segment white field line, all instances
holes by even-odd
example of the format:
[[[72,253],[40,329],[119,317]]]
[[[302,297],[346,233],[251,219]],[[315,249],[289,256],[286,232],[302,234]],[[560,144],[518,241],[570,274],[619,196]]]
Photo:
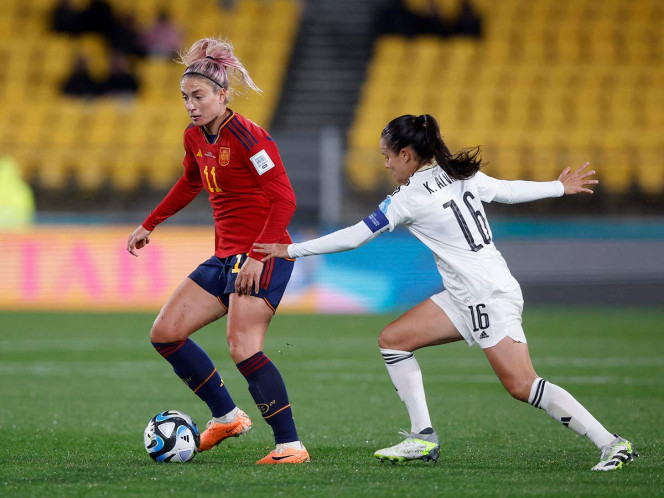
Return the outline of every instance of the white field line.
[[[638,356],[635,357],[533,357],[532,360],[536,368],[542,366],[588,368],[608,367],[612,368],[623,367],[633,368],[664,367],[664,357],[648,357]],[[344,369],[355,368],[366,369],[366,361],[362,359],[330,359],[301,362],[302,367],[315,370],[326,369]],[[487,360],[482,354],[476,357],[470,358],[435,359],[427,358],[426,365],[435,365],[441,368],[480,368],[489,364]],[[381,363],[381,359],[377,356],[375,361]]]
[[[65,361],[61,362],[32,362],[0,363],[0,375],[6,378],[12,376],[39,378],[46,377],[70,378],[77,375],[89,378],[116,379],[131,379],[154,375],[172,375],[171,370],[165,362],[141,360],[142,361],[127,361],[98,363]],[[659,375],[650,377],[613,375],[554,375],[547,378],[559,385],[619,385],[664,386],[664,376]],[[380,382],[385,383],[390,382],[386,373],[347,370],[346,371],[318,370],[310,371],[307,375],[312,384],[337,381],[352,382],[356,384]],[[435,384],[453,385],[474,384],[500,384],[494,374],[456,374],[438,373],[426,368],[423,373],[425,386],[430,387]]]
[[[133,340],[116,340],[112,338],[106,338],[64,339],[50,339],[46,338],[32,339],[4,340],[0,340],[0,352],[55,352],[108,350],[110,346],[115,349],[128,350],[132,350],[143,345],[149,349],[149,336],[146,334],[139,339]]]

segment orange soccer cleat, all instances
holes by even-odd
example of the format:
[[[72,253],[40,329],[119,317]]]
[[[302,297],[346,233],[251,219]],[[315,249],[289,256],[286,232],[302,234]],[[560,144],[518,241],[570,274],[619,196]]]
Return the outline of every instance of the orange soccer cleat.
[[[256,462],[256,464],[293,464],[309,462],[310,458],[308,452],[304,446],[299,441],[294,443],[287,443],[277,444],[275,449],[262,459]]]
[[[237,437],[246,433],[251,429],[252,424],[251,420],[243,410],[239,410],[234,420],[228,423],[222,423],[218,422],[213,419],[207,422],[206,430],[201,434],[198,451],[201,452],[209,450],[227,438],[232,437]]]

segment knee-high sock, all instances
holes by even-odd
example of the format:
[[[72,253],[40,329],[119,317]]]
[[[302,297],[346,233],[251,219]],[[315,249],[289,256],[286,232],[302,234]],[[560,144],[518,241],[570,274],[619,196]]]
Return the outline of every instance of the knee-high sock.
[[[615,437],[603,427],[575,398],[562,388],[539,377],[533,382],[528,402],[536,407],[543,409],[554,419],[581,435],[585,435],[600,448],[609,444]]]
[[[417,361],[412,352],[380,348],[388,372],[401,400],[406,406],[411,422],[411,432],[418,433],[427,428],[432,427],[426,400],[421,371]]]
[[[272,428],[276,444],[298,441],[298,436],[292,416],[292,412],[285,384],[277,368],[261,350],[254,355],[236,365],[249,384],[249,391],[264,419]]]
[[[235,405],[224,383],[207,353],[190,339],[169,343],[152,343],[153,347],[171,364],[175,372],[196,395],[207,404],[211,411],[213,417],[220,417],[234,409]]]

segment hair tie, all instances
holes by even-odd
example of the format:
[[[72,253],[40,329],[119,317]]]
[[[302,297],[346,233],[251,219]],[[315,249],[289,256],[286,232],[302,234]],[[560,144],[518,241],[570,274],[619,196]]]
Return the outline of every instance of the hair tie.
[[[215,60],[214,57],[208,55],[204,58],[208,59]]]
[[[188,75],[194,75],[198,76],[203,77],[211,81],[221,88],[225,88],[224,86],[214,79],[207,75],[203,73],[194,71],[188,71],[188,68],[181,77],[183,78]]]

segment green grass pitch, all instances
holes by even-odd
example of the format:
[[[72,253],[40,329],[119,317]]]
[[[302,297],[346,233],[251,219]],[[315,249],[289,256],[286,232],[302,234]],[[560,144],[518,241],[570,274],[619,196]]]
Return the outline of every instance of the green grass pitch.
[[[288,387],[299,434],[313,457],[309,464],[294,466],[257,466],[253,464],[273,447],[271,431],[262,421],[248,393],[245,382],[230,360],[224,338],[225,321],[212,325],[193,336],[209,351],[236,401],[255,421],[249,435],[228,441],[185,464],[155,464],[143,449],[142,432],[149,419],[160,410],[178,409],[190,414],[203,428],[209,415],[205,406],[176,378],[168,364],[151,348],[147,334],[154,316],[150,314],[90,314],[0,313],[0,496],[466,496],[573,496],[664,495],[662,415],[664,411],[664,311],[652,309],[564,308],[527,308],[523,319],[537,373],[571,391],[607,428],[630,439],[642,456],[622,470],[609,473],[589,472],[600,456],[593,444],[551,420],[546,413],[511,399],[497,381],[480,349],[459,343],[418,351],[433,421],[443,444],[439,463],[382,464],[372,457],[373,450],[399,442],[398,428],[409,428],[406,412],[391,384],[376,345],[377,333],[395,316],[276,316],[268,333],[265,350],[281,370]]]

